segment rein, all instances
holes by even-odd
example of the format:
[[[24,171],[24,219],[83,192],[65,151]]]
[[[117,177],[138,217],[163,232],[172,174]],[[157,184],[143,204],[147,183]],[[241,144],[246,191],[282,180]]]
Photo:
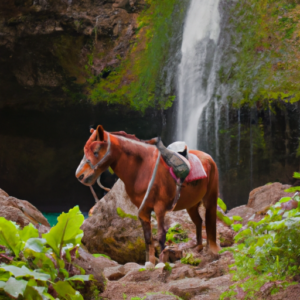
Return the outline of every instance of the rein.
[[[150,182],[149,182],[147,190],[141,205],[139,209],[139,213],[142,210],[148,197],[153,184],[156,176],[157,170],[161,155],[160,151],[158,149],[158,155],[154,169],[152,175]]]

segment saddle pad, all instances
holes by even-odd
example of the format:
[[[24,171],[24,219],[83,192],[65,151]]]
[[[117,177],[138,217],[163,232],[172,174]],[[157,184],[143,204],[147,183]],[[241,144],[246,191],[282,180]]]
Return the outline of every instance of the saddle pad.
[[[191,168],[189,174],[186,178],[184,182],[190,182],[201,179],[208,177],[201,162],[199,158],[195,155],[191,153],[189,153],[189,160]],[[176,181],[177,179],[171,167],[169,170],[172,176]]]
[[[191,181],[202,179],[207,177],[207,175],[201,162],[199,158],[195,155],[191,153],[189,153],[189,160],[191,167],[189,174],[185,180],[187,182],[193,182]]]

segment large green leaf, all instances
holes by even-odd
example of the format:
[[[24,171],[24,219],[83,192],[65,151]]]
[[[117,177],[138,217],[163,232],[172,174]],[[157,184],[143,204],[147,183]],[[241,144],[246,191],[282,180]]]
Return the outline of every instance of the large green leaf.
[[[2,269],[11,273],[17,278],[20,277],[24,277],[29,276],[34,278],[35,279],[43,281],[46,281],[50,279],[50,275],[44,273],[40,273],[35,271],[29,270],[27,267],[23,266],[20,268],[13,265],[0,265],[0,269]]]
[[[58,294],[66,300],[84,300],[82,296],[78,291],[74,290],[70,284],[66,281],[60,281],[54,284],[53,283],[53,287]]]
[[[15,298],[18,298],[19,295],[23,295],[26,288],[28,282],[24,280],[16,280],[15,278],[11,277],[6,283],[4,289],[5,292]]]
[[[61,258],[61,253],[62,247],[66,244],[71,243],[76,244],[81,243],[81,239],[83,235],[83,231],[80,228],[84,220],[84,216],[81,213],[78,206],[76,206],[72,209],[70,209],[68,213],[62,213],[58,218],[58,222],[56,226],[52,227],[48,233],[42,235],[47,241],[47,245],[51,246],[56,255]]]
[[[28,239],[24,247],[24,249],[30,249],[36,252],[46,252],[47,250],[45,246],[45,245],[47,241],[45,239],[39,238],[31,238],[29,239]]]
[[[38,229],[35,228],[31,222],[29,225],[24,227],[23,229],[19,229],[19,233],[20,237],[21,238],[23,242],[27,242],[28,239],[33,238],[38,238],[39,236]]]
[[[21,241],[17,225],[11,221],[9,221],[2,217],[0,217],[0,245],[6,246],[8,248],[14,253],[17,258],[19,255],[20,250],[22,246],[22,241]]]

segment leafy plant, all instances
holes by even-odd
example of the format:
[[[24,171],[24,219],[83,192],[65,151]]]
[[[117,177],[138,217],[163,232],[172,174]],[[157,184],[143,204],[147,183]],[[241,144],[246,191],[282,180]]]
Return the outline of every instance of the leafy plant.
[[[187,233],[182,227],[181,224],[177,224],[172,227],[169,228],[166,235],[166,240],[169,242],[177,243],[186,242],[189,240]]]
[[[194,266],[198,266],[201,262],[201,259],[195,258],[193,254],[194,253],[187,253],[182,259],[181,257],[181,262],[185,264],[189,264]]]
[[[22,229],[12,221],[9,221],[4,218],[0,218],[0,244],[4,252],[1,257],[1,261],[7,262],[0,264],[0,291],[4,292],[10,298],[33,300],[55,299],[56,298],[68,300],[84,300],[79,290],[86,288],[91,290],[96,289],[94,284],[92,275],[84,275],[84,270],[77,266],[73,262],[77,255],[77,250],[81,243],[82,231],[80,228],[83,222],[84,218],[77,206],[66,213],[62,213],[58,218],[58,223],[48,233],[43,234],[43,238],[39,238],[38,230],[31,224]]]
[[[254,299],[256,293],[260,290],[262,286],[268,283],[273,282],[271,293],[278,292],[277,282],[283,287],[291,284],[293,276],[299,274],[300,264],[299,258],[300,248],[299,232],[300,228],[300,196],[296,194],[292,197],[284,197],[277,203],[271,207],[264,218],[258,222],[248,222],[247,228],[236,235],[235,240],[237,244],[233,247],[223,249],[222,251],[230,251],[234,254],[235,264],[231,265],[233,275],[232,279],[237,282],[229,290],[222,294],[221,299],[236,299],[237,290],[241,288],[246,295],[244,299]],[[299,173],[294,173],[295,178],[299,177]]]

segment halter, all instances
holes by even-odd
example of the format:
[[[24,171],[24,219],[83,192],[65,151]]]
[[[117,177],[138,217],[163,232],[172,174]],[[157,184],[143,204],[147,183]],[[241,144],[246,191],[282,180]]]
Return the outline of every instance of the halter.
[[[101,160],[95,165],[94,166],[88,158],[87,162],[92,169],[94,170],[98,168],[100,164],[102,164],[107,158],[110,153],[111,144],[110,137],[109,133],[107,131],[108,139],[107,137],[108,146],[107,150],[105,154]]]

